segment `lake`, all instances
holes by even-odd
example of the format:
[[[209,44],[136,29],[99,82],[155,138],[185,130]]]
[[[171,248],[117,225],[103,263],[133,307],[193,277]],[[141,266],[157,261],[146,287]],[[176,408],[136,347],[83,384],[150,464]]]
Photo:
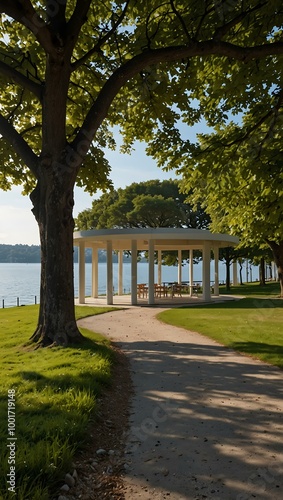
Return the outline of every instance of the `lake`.
[[[34,263],[25,264],[21,263],[0,263],[0,308],[4,299],[5,307],[17,306],[17,297],[20,305],[34,304],[36,299],[38,304],[40,293],[40,264]],[[162,266],[162,281],[171,282],[178,280],[178,268],[175,266]],[[123,289],[126,294],[130,291],[131,277],[131,263],[123,263]],[[99,263],[99,281],[98,286],[99,294],[106,294],[106,263]],[[138,282],[148,282],[148,263],[138,263]],[[91,295],[91,264],[86,263],[86,295]],[[198,264],[194,264],[194,281],[202,281],[202,262]],[[114,292],[118,291],[118,263],[113,264],[113,280]],[[226,272],[225,265],[219,262],[219,282],[225,281]],[[78,296],[78,264],[74,263],[75,296]],[[189,265],[184,265],[182,269],[182,281],[188,281],[189,277]],[[252,280],[258,280],[258,269],[253,267]],[[211,266],[211,280],[213,281],[214,266],[212,261]],[[155,276],[157,282],[157,264],[155,267]],[[245,281],[245,266],[243,272],[243,278]]]

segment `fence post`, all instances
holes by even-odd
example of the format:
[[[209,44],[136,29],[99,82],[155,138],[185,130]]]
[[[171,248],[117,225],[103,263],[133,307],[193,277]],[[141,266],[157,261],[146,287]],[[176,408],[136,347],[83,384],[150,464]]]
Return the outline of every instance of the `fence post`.
[[[2,307],[4,308],[5,307],[4,304],[4,298],[2,301]]]
[[[19,307],[19,297],[17,297],[17,307]]]
[[[37,296],[35,296],[35,306],[37,303]]]

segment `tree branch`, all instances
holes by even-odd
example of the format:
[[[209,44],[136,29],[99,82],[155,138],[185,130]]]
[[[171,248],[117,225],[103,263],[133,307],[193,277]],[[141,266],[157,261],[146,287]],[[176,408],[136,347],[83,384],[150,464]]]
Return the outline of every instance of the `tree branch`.
[[[265,2],[259,3],[252,8],[246,10],[246,11],[242,12],[237,16],[233,18],[233,19],[217,29],[216,30],[213,39],[217,41],[218,41],[226,35],[230,30],[244,19],[249,15],[255,11],[260,9],[265,6],[267,3],[265,0]]]
[[[80,154],[83,158],[85,155],[84,151],[87,150],[96,132],[106,115],[113,100],[121,89],[128,81],[142,70],[148,66],[163,62],[172,62],[185,59],[190,57],[216,55],[219,56],[224,56],[245,62],[271,55],[276,55],[283,54],[283,42],[277,42],[248,48],[234,45],[230,43],[211,40],[202,42],[193,42],[187,45],[148,50],[136,56],[115,71],[107,81],[100,92],[95,102],[90,109],[81,128],[72,144],[75,151],[80,150]]]
[[[252,126],[248,129],[246,133],[240,137],[224,145],[228,147],[241,143],[250,137],[251,134],[256,130],[271,117],[273,118],[267,131],[263,139],[258,144],[259,148],[259,152],[258,156],[259,156],[263,145],[265,141],[269,138],[273,131],[276,122],[276,118],[278,117],[280,107],[282,106],[283,98],[283,87],[278,94],[278,99],[276,104],[265,114]]]
[[[66,32],[69,39],[72,39],[73,46],[75,45],[81,29],[84,24],[87,20],[88,12],[91,4],[91,0],[77,0],[73,13],[67,24]]]
[[[47,7],[47,22],[52,26],[52,30],[56,32],[59,32],[66,27],[66,20],[65,16],[66,10],[67,0],[57,0],[56,3],[56,13],[54,16],[54,11],[49,6],[49,10]],[[54,0],[50,3],[50,6],[54,8]],[[48,8],[48,1],[46,1],[47,6]]]
[[[73,86],[80,89],[90,97],[92,103],[96,102],[90,91],[82,85],[79,84],[71,80],[70,81],[70,85],[74,85]],[[70,99],[70,97],[67,98]],[[71,101],[74,102],[76,101]]]
[[[37,178],[38,164],[38,158],[24,139],[0,112],[0,132],[3,137],[9,141],[14,150],[23,160],[35,176]]]
[[[161,15],[156,16],[155,14],[158,10],[160,7],[164,7],[167,3],[167,1],[156,6],[148,13],[145,24],[145,33],[147,41],[148,42],[146,46],[141,49],[143,50],[147,49],[150,50],[151,48],[151,43],[154,39],[159,30],[160,25],[164,16],[169,14],[169,10],[161,16]],[[154,19],[154,22],[158,24],[155,30],[151,35],[149,34],[150,28],[151,17],[155,18]],[[159,18],[158,20],[156,19]]]
[[[194,36],[194,40],[197,40],[202,27],[203,23],[204,22],[206,17],[213,11],[215,10],[215,6],[208,8],[206,4],[205,5],[205,12],[201,15],[200,20],[196,29]]]
[[[39,123],[35,124],[37,125],[33,125],[20,132],[20,135],[23,137],[25,134],[31,132],[29,131],[33,131],[37,129],[41,129],[41,124]]]
[[[10,17],[17,21],[21,24],[27,27],[35,36],[37,40],[45,51],[48,53],[52,53],[54,50],[54,46],[52,40],[51,32],[45,22],[37,13],[32,4],[30,0],[1,0],[0,7],[0,12],[6,14]]]
[[[30,91],[31,92],[41,101],[42,95],[42,91],[41,86],[24,75],[16,70],[16,69],[1,61],[0,62],[0,73],[1,73],[12,80],[11,81]]]
[[[92,55],[101,51],[101,47],[108,41],[122,22],[125,17],[128,7],[130,0],[127,0],[126,4],[122,12],[115,22],[110,30],[103,36],[100,39],[94,46],[93,48],[88,51],[85,55],[78,60],[73,63],[72,66],[72,71],[74,71],[88,60]]]
[[[170,4],[173,11],[176,16],[180,22],[184,32],[189,42],[191,39],[191,37],[187,29],[186,23],[184,21],[181,15],[176,8],[174,2],[174,0],[170,0]]]

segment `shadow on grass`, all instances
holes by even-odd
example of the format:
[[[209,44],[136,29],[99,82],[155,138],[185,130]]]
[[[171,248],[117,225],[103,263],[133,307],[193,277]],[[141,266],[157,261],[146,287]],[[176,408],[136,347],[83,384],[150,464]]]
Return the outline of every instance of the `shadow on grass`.
[[[44,365],[29,369],[28,365],[17,374],[24,383],[14,387],[18,395],[16,404],[17,420],[17,499],[24,500],[28,498],[43,499],[51,498],[50,493],[58,488],[63,474],[69,470],[74,451],[87,440],[88,423],[96,416],[97,409],[96,400],[111,383],[111,366],[115,361],[115,355],[108,342],[99,337],[88,338],[79,346],[63,348],[59,347],[43,351],[50,357],[51,351],[50,365],[44,369]],[[4,468],[4,476],[0,481],[0,498],[4,500],[10,498],[7,489],[6,475],[9,469],[8,462],[8,449],[3,449],[0,454],[0,460]],[[3,406],[7,406],[7,396],[4,397]],[[6,428],[2,428],[1,435],[5,436]],[[48,357],[43,362],[48,364]]]
[[[47,386],[53,387],[56,392],[69,389],[82,390],[87,388],[96,394],[100,393],[100,385],[105,386],[110,384],[110,375],[109,370],[103,368],[103,363],[109,361],[112,365],[115,361],[115,356],[114,351],[109,347],[109,342],[99,338],[98,342],[85,336],[85,340],[79,345],[75,345],[65,348],[61,347],[53,348],[55,351],[62,350],[62,354],[68,352],[68,362],[65,357],[61,362],[59,358],[51,367],[52,371],[57,371],[53,376],[49,375],[47,370],[45,375],[36,371],[21,370],[21,377],[25,380],[36,382],[35,390],[41,390]],[[70,370],[73,365],[72,360],[77,361],[78,357],[84,353],[83,359],[86,353],[93,359],[94,368],[91,370],[84,369],[83,364],[80,368],[79,372],[75,369],[66,374],[62,373],[66,369]],[[83,331],[84,336],[87,332]],[[60,370],[60,374],[57,370]]]
[[[225,294],[242,295],[249,296],[253,295],[262,296],[274,295],[274,297],[280,295],[280,286],[279,282],[267,282],[266,285],[261,285],[258,283],[252,283],[234,286],[233,284],[228,292],[225,286],[220,285],[219,289],[221,294]]]
[[[247,341],[245,342],[233,342],[229,344],[229,347],[238,351],[252,356],[256,353],[261,355],[261,359],[264,359],[264,355],[267,354],[269,359],[274,357],[278,360],[280,358],[282,359],[282,363],[279,367],[283,368],[283,347],[282,345],[262,343],[263,342],[255,342]]]
[[[88,370],[90,371],[83,371],[79,374],[74,375],[68,374],[57,374],[53,376],[45,376],[37,372],[30,372],[28,371],[22,372],[22,379],[28,381],[35,382],[35,391],[41,391],[47,387],[52,387],[55,393],[64,392],[71,389],[75,391],[81,391],[86,390],[97,396],[101,393],[101,386],[108,387],[110,384],[110,378],[108,373],[104,372]]]
[[[203,308],[222,309],[260,309],[283,308],[283,299],[272,297],[265,298],[249,297],[250,298],[245,298],[233,301],[215,303],[207,304],[199,304],[193,307]]]

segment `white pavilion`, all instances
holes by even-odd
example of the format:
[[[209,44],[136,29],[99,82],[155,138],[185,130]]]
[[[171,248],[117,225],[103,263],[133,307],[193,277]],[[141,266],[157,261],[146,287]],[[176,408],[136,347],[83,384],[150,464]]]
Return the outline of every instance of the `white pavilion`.
[[[148,290],[147,297],[148,305],[155,305],[155,287],[154,274],[155,252],[157,252],[158,262],[158,285],[162,282],[161,270],[162,252],[170,250],[178,251],[178,282],[181,283],[182,269],[182,250],[189,251],[189,285],[190,295],[192,295],[194,282],[193,273],[193,250],[200,250],[202,254],[202,301],[211,301],[211,282],[213,282],[213,296],[219,296],[219,280],[218,276],[219,258],[219,248],[238,245],[239,241],[237,237],[226,234],[211,233],[207,230],[182,228],[141,228],[136,229],[111,229],[80,231],[74,233],[74,246],[79,246],[79,292],[78,303],[85,304],[85,248],[92,248],[92,297],[98,298],[98,249],[106,249],[107,259],[107,276],[106,299],[107,305],[113,305],[113,251],[118,251],[118,295],[123,295],[123,251],[131,251],[131,294],[130,301],[131,305],[138,305],[138,295],[137,270],[138,262],[137,251],[147,251],[149,263],[148,268],[147,286]],[[211,251],[214,257],[214,275],[212,278],[210,269]],[[237,283],[237,268],[235,263],[233,269],[233,283]]]

